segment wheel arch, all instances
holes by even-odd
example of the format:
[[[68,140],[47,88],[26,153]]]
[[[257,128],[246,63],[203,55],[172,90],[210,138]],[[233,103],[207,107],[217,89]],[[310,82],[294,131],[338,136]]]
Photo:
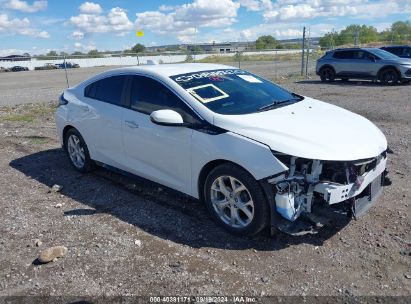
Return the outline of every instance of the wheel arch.
[[[66,142],[65,138],[67,133],[70,129],[74,129],[78,131],[74,126],[70,125],[67,125],[63,128],[62,133],[63,145],[63,149],[66,150]]]
[[[197,188],[198,194],[200,201],[204,201],[204,188],[206,179],[210,172],[215,168],[223,164],[228,163],[232,164],[239,167],[247,172],[251,175],[253,175],[247,169],[240,165],[234,162],[224,159],[217,159],[210,161],[203,166],[199,174],[197,181]]]
[[[382,72],[387,69],[392,69],[396,71],[400,80],[401,76],[401,73],[396,66],[392,65],[386,65],[382,67],[378,70],[377,77],[379,79]]]
[[[323,68],[331,68],[334,72],[335,74],[336,72],[336,71],[334,67],[330,64],[325,64],[319,69],[319,73],[325,69]]]

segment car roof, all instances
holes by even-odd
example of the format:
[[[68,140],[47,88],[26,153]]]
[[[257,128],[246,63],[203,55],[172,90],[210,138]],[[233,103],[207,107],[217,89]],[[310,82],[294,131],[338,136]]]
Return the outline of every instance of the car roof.
[[[122,68],[111,70],[112,72],[115,71],[119,73],[126,72],[144,72],[152,74],[156,74],[169,77],[170,76],[179,75],[181,74],[192,73],[209,70],[234,69],[238,69],[238,68],[230,66],[220,64],[198,63],[181,63],[177,64],[161,64],[145,65]]]
[[[407,45],[392,45],[388,46],[384,46],[383,48],[411,48],[411,46]]]
[[[375,50],[379,50],[379,48],[370,48],[364,47],[366,48],[360,47],[353,47],[351,48],[339,48],[332,50],[335,51],[344,51],[361,50],[369,50],[367,51]]]

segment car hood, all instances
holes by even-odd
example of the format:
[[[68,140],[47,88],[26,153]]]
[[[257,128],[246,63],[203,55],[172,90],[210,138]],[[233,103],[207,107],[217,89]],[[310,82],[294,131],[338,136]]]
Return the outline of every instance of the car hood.
[[[304,100],[281,108],[257,113],[242,115],[216,115],[213,123],[217,126],[252,139],[267,145],[273,150],[298,157],[322,160],[357,160],[375,157],[387,149],[387,142],[385,136],[372,122],[361,116],[336,106],[310,98],[305,98]]]

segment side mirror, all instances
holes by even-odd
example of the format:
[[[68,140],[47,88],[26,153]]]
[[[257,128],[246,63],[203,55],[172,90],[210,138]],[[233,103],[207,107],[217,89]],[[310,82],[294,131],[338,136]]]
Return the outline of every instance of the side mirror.
[[[184,126],[185,124],[181,115],[175,111],[173,110],[163,109],[165,110],[159,110],[155,111],[150,114],[150,118],[152,122],[159,125],[170,126]]]

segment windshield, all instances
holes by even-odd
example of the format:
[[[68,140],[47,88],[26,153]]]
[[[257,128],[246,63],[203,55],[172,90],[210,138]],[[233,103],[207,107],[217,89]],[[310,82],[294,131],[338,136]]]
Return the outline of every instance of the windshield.
[[[370,50],[370,52],[382,59],[391,59],[395,60],[399,59],[399,57],[391,53],[384,50],[378,49],[374,49],[376,50]]]
[[[302,97],[289,92],[282,88],[264,79],[240,69],[222,69],[218,70],[210,70],[171,76],[171,78],[205,106],[216,113],[230,115],[246,114],[269,110],[287,105],[302,100]]]

